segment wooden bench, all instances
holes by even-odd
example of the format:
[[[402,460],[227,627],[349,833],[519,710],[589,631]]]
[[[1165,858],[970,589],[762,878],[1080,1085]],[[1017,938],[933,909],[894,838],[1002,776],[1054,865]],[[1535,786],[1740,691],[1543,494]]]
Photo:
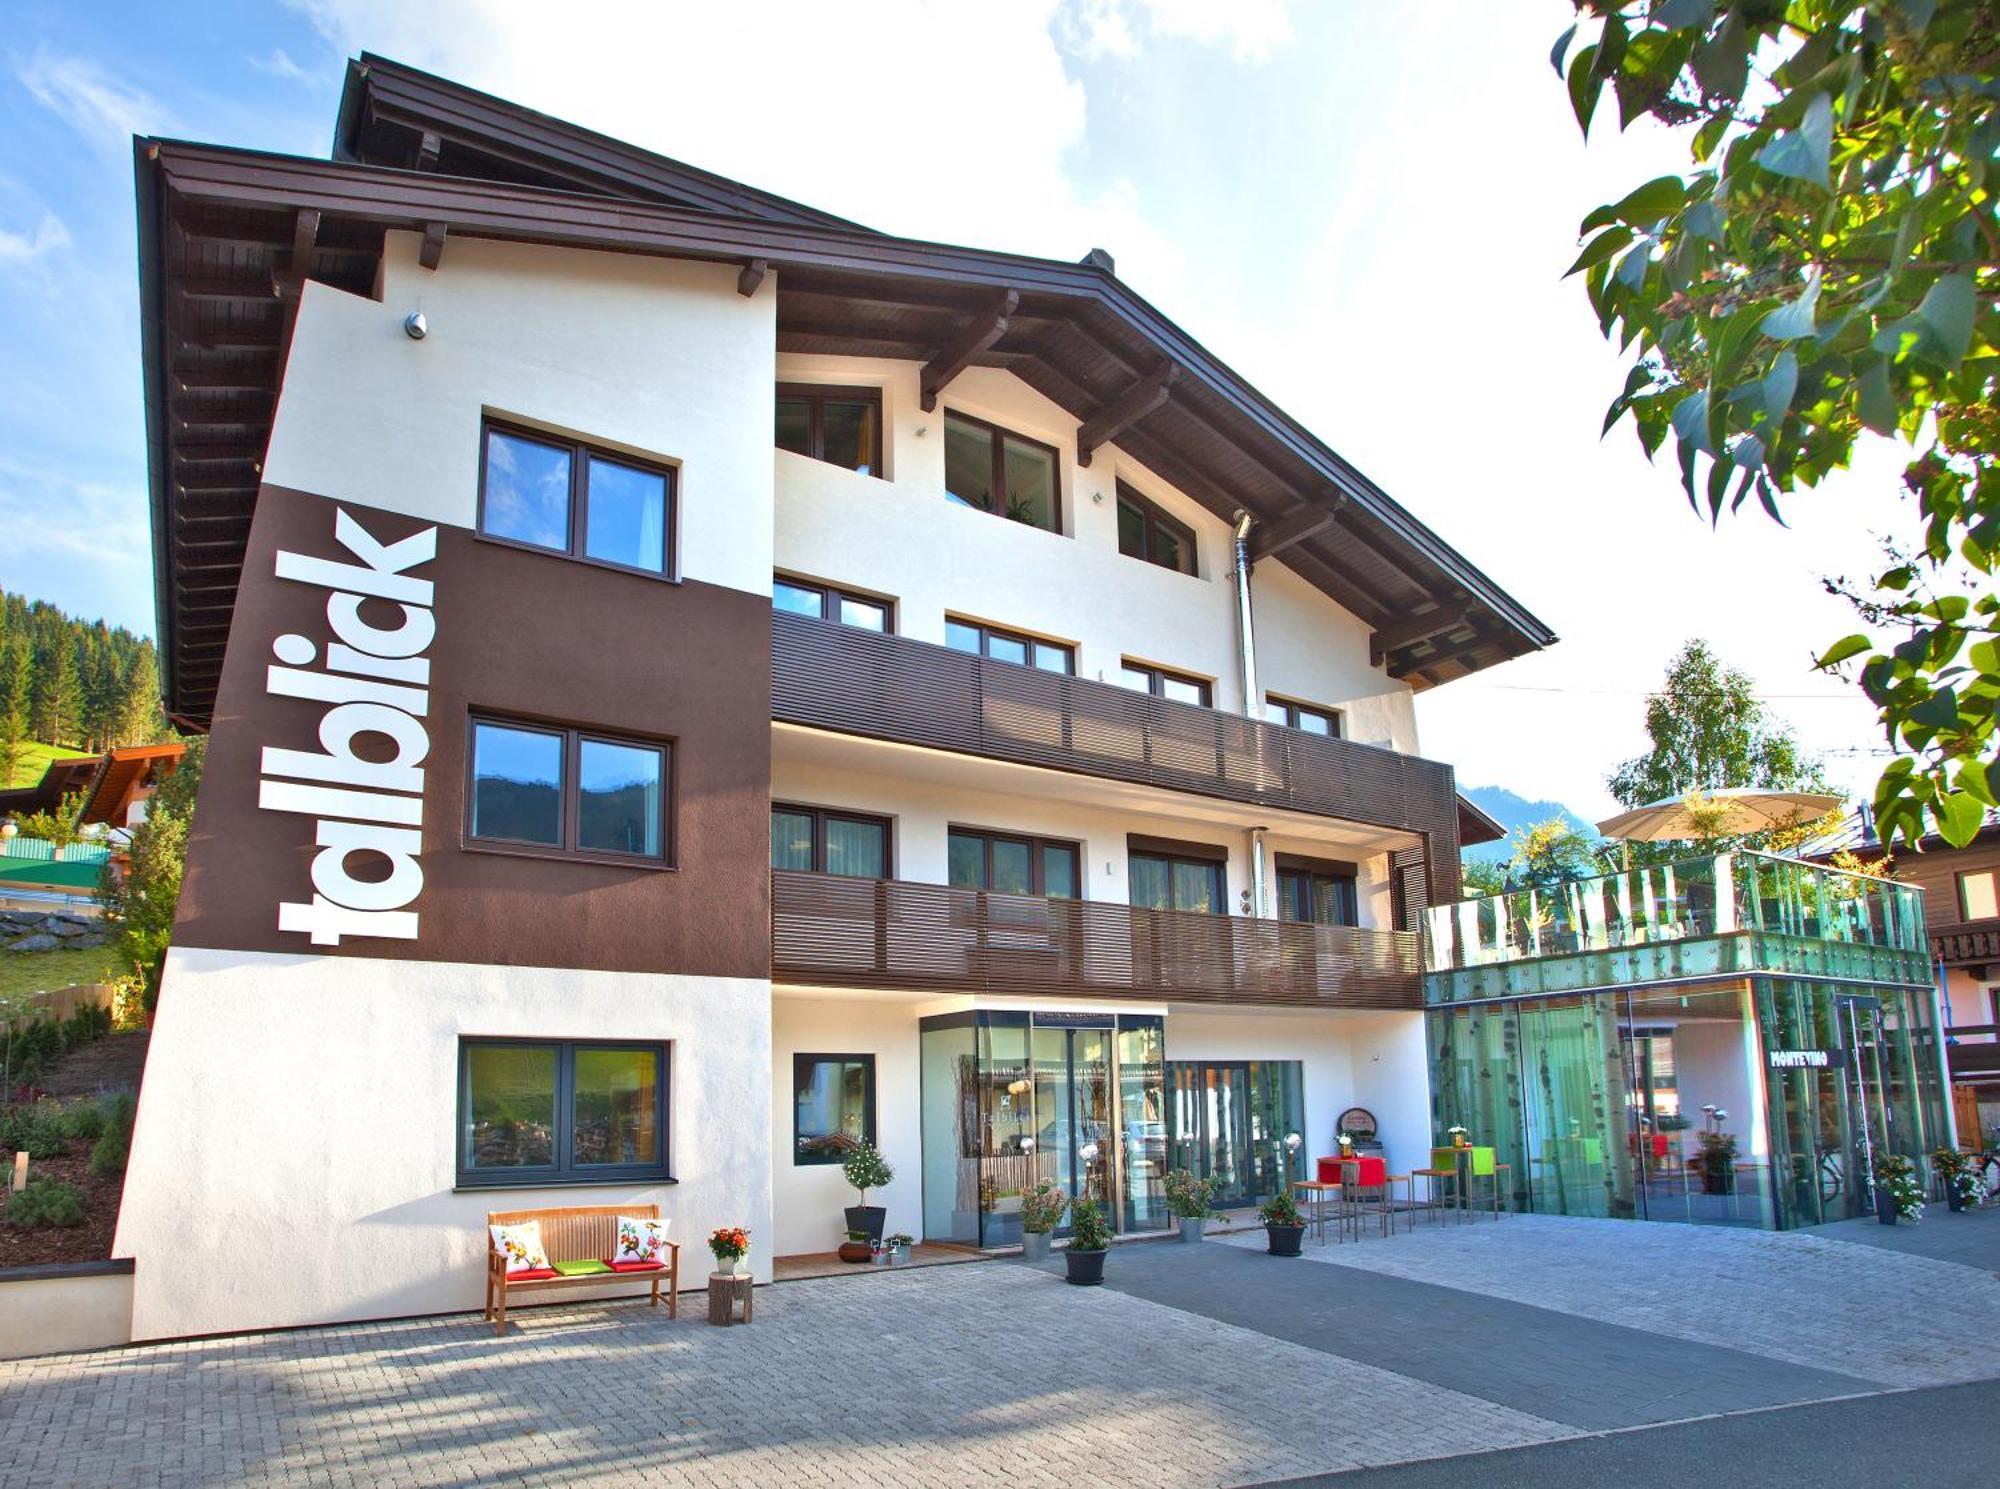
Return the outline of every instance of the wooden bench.
[[[659,1306],[662,1280],[666,1280],[669,1317],[677,1317],[679,1243],[668,1240],[666,1262],[619,1272],[569,1276],[540,1271],[508,1277],[504,1257],[493,1245],[490,1227],[538,1222],[543,1247],[551,1263],[610,1259],[615,1249],[617,1217],[659,1219],[657,1204],[629,1204],[533,1209],[488,1213],[486,1317],[495,1323],[496,1333],[504,1334],[508,1293],[512,1290],[572,1286],[603,1287],[629,1281],[650,1285],[650,1306]]]

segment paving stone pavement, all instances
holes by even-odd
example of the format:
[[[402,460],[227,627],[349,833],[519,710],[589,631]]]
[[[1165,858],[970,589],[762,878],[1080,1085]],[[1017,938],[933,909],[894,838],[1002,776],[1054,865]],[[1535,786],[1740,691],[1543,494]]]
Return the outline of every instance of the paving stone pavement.
[[[1034,1268],[999,1262],[762,1288],[753,1326],[713,1329],[694,1306],[673,1323],[646,1307],[592,1305],[522,1310],[505,1340],[475,1319],[409,1321],[147,1347],[0,1364],[0,1481],[8,1485],[198,1484],[373,1485],[592,1483],[951,1486],[1058,1486],[1100,1481],[1163,1486],[1234,1484],[1558,1438],[1571,1430],[1528,1413],[1115,1291],[1072,1288]]]
[[[1515,1214],[1500,1221],[1417,1225],[1395,1236],[1306,1248],[1311,1260],[1416,1280],[1852,1376],[1858,1382],[1901,1387],[1943,1384],[2000,1376],[1992,1341],[2000,1336],[2000,1279],[1962,1264],[1823,1238],[1809,1231],[1775,1232]],[[1263,1247],[1261,1232],[1219,1237],[1220,1244]]]

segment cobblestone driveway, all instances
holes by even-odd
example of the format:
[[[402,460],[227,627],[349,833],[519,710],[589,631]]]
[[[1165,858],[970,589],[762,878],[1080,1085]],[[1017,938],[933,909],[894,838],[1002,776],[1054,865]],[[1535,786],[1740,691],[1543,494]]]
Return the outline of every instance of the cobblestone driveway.
[[[1578,1430],[1508,1375],[1511,1348],[1470,1370],[1403,1373],[1344,1354],[1342,1338],[1259,1325],[1256,1298],[1282,1274],[1291,1297],[1367,1287],[1370,1269],[1440,1285],[1382,1290],[1446,1353],[1470,1291],[1518,1299],[1547,1371],[1586,1317],[1622,1326],[1564,1367],[1576,1374],[1645,1367],[1646,1349],[1687,1350],[1689,1339],[1845,1374],[1809,1377],[1814,1397],[1996,1372],[1973,1355],[2000,1323],[2000,1282],[1971,1268],[1803,1237],[1521,1217],[1310,1251],[1325,1267],[1205,1247],[1202,1294],[1229,1294],[1228,1310],[1194,1297],[1177,1307],[1124,1291],[1075,1289],[1037,1269],[1000,1262],[790,1284],[760,1291],[754,1326],[711,1329],[698,1304],[673,1323],[646,1307],[594,1305],[520,1311],[505,1340],[472,1318],[355,1326],[0,1364],[0,1484],[469,1484],[906,1485],[1239,1484],[1558,1438]],[[1180,1249],[1164,1244],[1126,1261],[1127,1273],[1172,1278]]]

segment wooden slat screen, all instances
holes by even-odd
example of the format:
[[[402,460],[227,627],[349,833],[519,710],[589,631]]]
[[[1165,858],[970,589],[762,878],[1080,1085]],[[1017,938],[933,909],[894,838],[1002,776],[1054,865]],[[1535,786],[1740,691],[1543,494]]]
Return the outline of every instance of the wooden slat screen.
[[[1963,924],[1939,926],[1930,928],[1931,945],[1934,958],[1948,965],[1985,962],[2000,963],[2000,921],[1988,920]]]
[[[1422,1007],[1419,937],[1406,933],[1144,909],[1120,904],[1003,894],[937,885],[777,870],[773,872],[773,978],[779,982],[1014,995],[1069,995],[1315,1008],[1416,1009]]]
[[[1136,692],[1101,682],[996,661],[923,642],[780,612],[773,615],[773,716],[780,721],[1320,815],[1423,834],[1435,894],[1453,898],[1457,884],[1457,813],[1453,770],[1438,762]]]

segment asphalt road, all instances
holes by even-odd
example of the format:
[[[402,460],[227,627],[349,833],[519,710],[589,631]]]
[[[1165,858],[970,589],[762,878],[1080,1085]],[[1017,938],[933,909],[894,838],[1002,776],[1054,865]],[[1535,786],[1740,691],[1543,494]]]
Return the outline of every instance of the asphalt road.
[[[1935,1489],[2000,1485],[2000,1380],[1774,1408],[1613,1432],[1536,1446],[1285,1481],[1284,1489],[1323,1485],[1338,1489],[1430,1489],[1436,1485],[1458,1489],[1592,1489],[1615,1484],[1620,1489],[1707,1485],[1810,1486],[1814,1489],[1877,1489],[1914,1483]]]

